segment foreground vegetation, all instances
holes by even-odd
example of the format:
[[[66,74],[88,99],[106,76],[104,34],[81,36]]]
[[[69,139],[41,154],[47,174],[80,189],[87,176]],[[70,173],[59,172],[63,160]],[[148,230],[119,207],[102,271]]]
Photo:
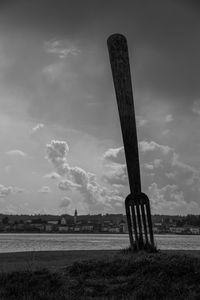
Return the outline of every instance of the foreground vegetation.
[[[141,300],[146,299],[150,300],[163,299],[177,300],[178,299],[200,299],[200,258],[182,254],[150,253],[131,254],[127,250],[115,255],[111,258],[107,258],[99,260],[91,260],[76,262],[69,266],[65,267],[60,271],[54,272],[46,269],[40,270],[31,270],[0,274],[0,299],[38,300],[93,299],[137,299]]]

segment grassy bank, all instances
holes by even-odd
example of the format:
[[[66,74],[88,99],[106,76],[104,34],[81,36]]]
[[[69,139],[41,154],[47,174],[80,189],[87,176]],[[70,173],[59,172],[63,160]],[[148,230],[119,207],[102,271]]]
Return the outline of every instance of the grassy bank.
[[[186,255],[183,253],[167,252],[161,252],[152,254],[142,253],[133,255],[116,251],[108,255],[104,254],[100,257],[95,257],[91,260],[77,260],[71,264],[63,265],[59,271],[55,271],[44,269],[9,272],[0,274],[0,299],[41,300],[46,300],[85,299],[141,299],[155,300],[168,299],[172,300],[183,299],[200,299],[200,257],[192,255]]]
[[[75,251],[36,251],[26,252],[4,253],[0,253],[0,272],[5,272],[35,270],[39,269],[44,268],[48,269],[52,271],[57,271],[61,270],[65,266],[70,265],[77,261],[81,261],[91,259],[99,259],[112,257],[120,251],[114,250],[77,250]]]

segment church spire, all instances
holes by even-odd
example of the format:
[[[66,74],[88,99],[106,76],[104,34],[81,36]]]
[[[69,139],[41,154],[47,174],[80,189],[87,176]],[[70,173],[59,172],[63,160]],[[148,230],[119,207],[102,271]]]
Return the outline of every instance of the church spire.
[[[77,220],[77,215],[78,217],[77,210],[78,209],[75,209],[74,216],[74,224],[76,224]]]

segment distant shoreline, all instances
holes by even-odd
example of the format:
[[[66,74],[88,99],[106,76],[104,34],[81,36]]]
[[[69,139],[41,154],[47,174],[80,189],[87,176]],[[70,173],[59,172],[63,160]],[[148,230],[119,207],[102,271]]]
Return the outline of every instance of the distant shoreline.
[[[18,231],[19,232],[16,231],[12,232],[0,232],[0,234],[60,234],[64,235],[73,234],[84,234],[82,235],[89,234],[94,234],[117,235],[128,235],[128,233],[122,232],[119,233],[115,232],[44,232],[46,231],[38,232],[40,231],[36,232],[37,231],[33,232],[25,231],[24,232]],[[193,236],[200,236],[200,234],[186,233],[177,233],[167,232],[164,232],[160,233],[154,233],[154,235],[176,235]]]

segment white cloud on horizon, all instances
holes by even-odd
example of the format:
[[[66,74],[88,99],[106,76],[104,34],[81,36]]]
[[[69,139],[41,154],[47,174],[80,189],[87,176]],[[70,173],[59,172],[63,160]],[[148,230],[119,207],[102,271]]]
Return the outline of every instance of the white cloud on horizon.
[[[184,196],[183,192],[179,190],[177,185],[167,185],[160,188],[159,189],[156,183],[152,183],[149,187],[148,191],[149,197],[152,207],[152,213],[157,214],[163,214],[163,212],[166,214],[174,214],[181,215],[186,213],[189,214],[195,214],[198,209],[199,211],[199,206],[197,202],[193,201],[189,202],[186,202]]]
[[[9,186],[7,187],[1,184],[0,185],[0,198],[5,198],[10,195],[11,195],[11,194],[13,191],[13,187]]]
[[[25,192],[25,189],[24,188],[20,188],[15,186],[7,186],[0,184],[0,198],[5,198],[11,195],[21,194]]]
[[[143,191],[147,193],[148,196],[151,195],[152,204],[155,208],[156,198],[160,203],[154,211],[155,214],[156,212],[163,213],[176,213],[180,208],[180,213],[195,211],[194,207],[200,209],[198,201],[200,194],[200,171],[186,163],[180,160],[179,156],[174,149],[168,146],[161,145],[152,141],[148,142],[147,140],[139,142],[140,156],[140,165]],[[121,157],[123,151],[123,147],[113,149],[109,149],[103,156],[111,165],[107,164],[107,168],[102,178],[109,184],[114,187],[118,185],[123,189],[128,187],[128,180],[126,166],[125,164],[118,164],[119,160],[117,155],[119,152]]]
[[[63,178],[58,184],[58,188],[64,191],[69,191],[72,189],[80,193],[82,200],[83,204],[87,206],[90,213],[108,211],[119,209],[120,205],[118,199],[122,200],[121,196],[118,194],[117,190],[109,189],[99,184],[97,181],[95,174],[88,172],[81,168],[76,166],[74,167],[69,166],[67,159],[69,148],[66,142],[62,141],[53,141],[47,145],[47,158],[52,164],[56,170]]]

